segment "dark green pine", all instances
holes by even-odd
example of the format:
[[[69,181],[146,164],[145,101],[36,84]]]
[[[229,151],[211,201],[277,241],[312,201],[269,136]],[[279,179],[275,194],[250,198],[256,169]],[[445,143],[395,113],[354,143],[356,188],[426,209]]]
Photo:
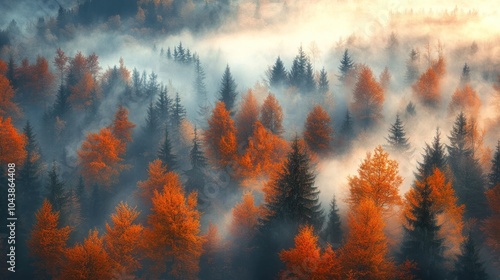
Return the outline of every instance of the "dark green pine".
[[[278,57],[270,72],[269,83],[271,87],[276,88],[286,85],[288,75],[283,63],[280,57],[278,55]]]
[[[173,154],[172,150],[172,146],[169,135],[168,131],[168,127],[166,127],[165,130],[165,135],[164,140],[158,152],[158,157],[162,162],[164,166],[166,166],[169,171],[174,171],[177,167],[177,159],[176,155]]]
[[[489,278],[485,270],[482,262],[480,261],[478,249],[476,247],[470,231],[467,238],[461,245],[461,254],[457,256],[457,259],[455,263],[455,269],[454,274],[457,280],[485,280]]]
[[[418,162],[417,171],[415,175],[417,181],[421,181],[433,174],[434,168],[439,168],[443,172],[447,171],[447,161],[445,151],[444,144],[441,143],[441,139],[439,129],[436,129],[436,134],[430,147],[426,142],[426,146],[424,149],[425,153],[424,153],[422,162]]]
[[[233,113],[233,110],[235,105],[237,93],[236,90],[237,86],[234,79],[231,74],[229,66],[227,64],[225,71],[221,80],[221,83],[219,93],[219,101],[220,101],[224,102],[226,109],[227,110]]]
[[[330,204],[330,210],[328,218],[327,225],[324,235],[327,241],[336,246],[340,246],[342,239],[342,235],[343,233],[341,227],[341,222],[339,213],[339,209],[337,205],[336,198],[334,195]]]
[[[410,145],[406,136],[406,133],[402,122],[399,116],[399,114],[397,114],[395,123],[391,125],[391,127],[389,130],[389,135],[386,139],[391,147],[388,147],[392,150],[402,154],[409,153],[410,149]]]
[[[349,54],[348,49],[345,49],[339,68],[340,72],[339,80],[343,82],[348,74],[354,67],[354,63],[351,58]]]

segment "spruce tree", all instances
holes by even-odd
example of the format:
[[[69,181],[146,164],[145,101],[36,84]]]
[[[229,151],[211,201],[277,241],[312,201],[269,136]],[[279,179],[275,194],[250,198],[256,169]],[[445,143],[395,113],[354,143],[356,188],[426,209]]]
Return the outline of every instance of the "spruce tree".
[[[500,141],[498,141],[495,153],[492,160],[492,165],[490,173],[488,174],[489,184],[490,188],[492,188],[499,184],[500,184]]]
[[[197,56],[193,56],[193,59],[195,68],[195,72],[194,89],[197,97],[198,111],[197,109],[198,117],[198,123],[204,127],[206,126],[206,120],[208,119],[210,112],[207,94],[206,86],[205,81],[206,75],[204,70],[201,65],[199,58]]]
[[[461,248],[461,254],[457,256],[457,259],[455,263],[455,268],[454,275],[456,280],[485,280],[489,278],[484,268],[483,264],[480,260],[479,253],[474,243],[471,232],[469,232],[466,240],[462,243]]]
[[[419,53],[414,49],[412,49],[409,54],[409,58],[406,64],[406,80],[408,84],[412,84],[419,76],[418,61],[419,57]]]
[[[155,103],[155,110],[159,120],[159,123],[162,125],[169,123],[170,119],[170,108],[172,105],[172,100],[168,95],[167,89],[165,86],[161,85],[160,90],[160,94],[156,102]]]
[[[447,165],[447,161],[445,151],[444,144],[441,143],[441,139],[439,129],[436,129],[436,133],[431,146],[426,143],[426,147],[424,148],[423,161],[418,163],[417,169],[417,173],[415,174],[416,180],[421,181],[433,174],[434,168],[437,168],[444,172],[446,172],[448,168]]]
[[[406,216],[407,225],[403,225],[404,235],[401,250],[401,254],[402,260],[408,260],[416,262],[418,269],[412,272],[419,279],[443,279],[446,271],[443,271],[444,263],[443,250],[444,252],[443,239],[438,236],[438,232],[440,227],[437,223],[437,213],[432,210],[435,202],[431,197],[432,189],[426,180],[422,182],[417,181],[414,187],[418,197],[417,201],[412,202],[410,210],[413,217]]]
[[[172,59],[172,55],[170,47],[168,47],[167,50],[166,55],[167,53],[167,59],[170,60]]]
[[[185,172],[187,179],[185,186],[187,192],[198,191],[199,199],[203,194],[203,190],[206,183],[206,178],[204,170],[207,166],[207,160],[202,150],[201,143],[197,133],[197,129],[195,126],[193,142],[193,145],[190,151],[190,158],[191,168]]]
[[[306,64],[304,82],[304,90],[309,93],[317,91],[316,90],[316,82],[314,78],[313,68],[311,62],[308,60]]]
[[[398,153],[408,155],[410,152],[410,145],[408,142],[408,138],[406,137],[406,133],[404,129],[404,126],[398,114],[397,114],[395,123],[391,125],[391,127],[389,130],[389,135],[386,139],[390,145],[389,149]]]
[[[416,115],[416,108],[413,102],[410,101],[407,106],[406,109],[406,116],[407,118],[412,117]]]
[[[354,67],[354,63],[351,58],[348,52],[348,49],[345,49],[343,56],[341,60],[339,68],[340,72],[339,80],[342,82],[344,82],[346,77],[349,73]]]
[[[225,71],[221,80],[221,83],[219,93],[219,101],[221,101],[225,104],[226,110],[230,111],[232,115],[233,114],[234,114],[233,110],[234,108],[237,94],[236,90],[237,86],[233,78],[228,65],[227,64]]]
[[[464,114],[460,113],[457,117],[449,137],[450,143],[447,147],[449,155],[448,160],[453,176],[453,185],[457,195],[460,204],[465,204],[466,208],[465,216],[469,218],[485,218],[489,213],[485,193],[486,181],[481,167],[477,159],[475,159],[471,148],[468,144],[467,138],[470,133],[468,129],[467,120]]]
[[[270,87],[274,88],[278,88],[282,86],[286,85],[288,75],[283,63],[279,55],[277,59],[270,71],[269,78],[269,83]]]
[[[177,159],[176,155],[173,154],[172,150],[172,146],[169,135],[168,130],[168,126],[166,126],[164,140],[158,152],[158,157],[167,168],[170,171],[174,171],[177,167]]]
[[[68,99],[69,93],[68,89],[61,84],[57,93],[55,103],[54,101],[53,109],[52,113],[54,117],[58,117],[64,119],[67,117],[69,112],[71,108],[71,105]]]
[[[65,205],[67,199],[66,192],[64,188],[64,183],[60,180],[59,175],[57,171],[56,163],[54,161],[52,167],[48,173],[47,196],[48,201],[52,204],[54,211],[61,211]]]
[[[159,84],[157,79],[158,77],[156,73],[152,72],[151,72],[149,76],[149,78],[148,82],[145,87],[145,97],[152,101],[154,97],[155,97],[159,90]]]
[[[186,110],[182,104],[181,105],[181,100],[178,92],[176,95],[173,103],[171,109],[171,114],[170,118],[171,122],[171,125],[174,130],[175,135],[178,139],[181,122],[185,119],[186,115]]]
[[[149,106],[148,106],[144,129],[145,133],[149,136],[156,135],[159,127],[160,126],[160,122],[158,117],[157,112],[154,107],[152,102],[150,102]]]
[[[334,195],[330,204],[330,210],[327,222],[327,226],[324,232],[325,239],[333,245],[339,247],[342,242],[342,237],[343,233],[341,227],[341,222],[338,208],[335,195]]]
[[[323,95],[327,93],[329,90],[329,83],[327,73],[323,67],[322,70],[321,69],[320,74],[318,84],[318,92]]]
[[[299,47],[299,52],[293,61],[291,69],[289,75],[289,84],[297,88],[300,92],[304,93],[313,90],[312,86],[314,80],[312,71],[312,67],[307,56],[303,50],[302,46]]]
[[[463,86],[468,83],[470,82],[470,68],[466,62],[463,67],[462,72],[460,79],[460,85]]]

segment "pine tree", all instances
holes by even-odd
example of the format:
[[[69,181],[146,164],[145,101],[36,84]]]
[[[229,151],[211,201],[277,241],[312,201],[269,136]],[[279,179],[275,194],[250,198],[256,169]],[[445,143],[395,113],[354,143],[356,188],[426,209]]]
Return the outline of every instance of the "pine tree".
[[[185,119],[186,115],[186,110],[182,104],[181,105],[181,100],[178,92],[177,92],[173,103],[171,109],[171,114],[170,119],[174,134],[174,138],[180,136],[179,133],[181,122]]]
[[[397,114],[395,123],[393,124],[389,130],[390,135],[386,139],[390,145],[389,149],[401,154],[408,154],[410,149],[410,145],[408,142],[408,138],[406,138],[406,133],[404,129],[404,126],[399,116],[399,114]]]
[[[149,76],[149,79],[146,85],[145,86],[145,97],[151,101],[152,101],[154,97],[155,97],[159,90],[159,85],[157,79],[157,74],[153,72],[151,72]]]
[[[500,139],[497,144],[496,150],[492,160],[492,164],[490,173],[488,175],[490,189],[500,184]]]
[[[196,94],[198,107],[198,115],[201,120],[200,121],[202,124],[208,117],[209,113],[207,93],[206,85],[205,83],[206,75],[198,57],[193,55],[195,75],[194,83],[193,87]]]
[[[414,271],[416,277],[422,279],[443,279],[444,276],[443,239],[438,236],[438,232],[440,227],[437,223],[437,214],[433,210],[435,201],[431,199],[432,193],[432,189],[426,179],[423,182],[417,181],[414,187],[417,195],[417,200],[415,204],[411,202],[410,209],[411,216],[405,215],[408,226],[404,225],[404,237],[401,249],[401,258],[416,262],[418,269]]]
[[[170,47],[168,47],[167,50],[166,54],[167,52],[167,59],[171,60],[172,58],[172,53]]]
[[[289,75],[289,84],[297,88],[301,93],[305,93],[314,90],[315,86],[315,82],[313,76],[312,69],[312,65],[309,60],[309,59],[303,50],[302,46],[299,47],[299,52],[294,59]]]
[[[304,82],[304,90],[307,92],[312,93],[316,92],[316,82],[314,76],[313,70],[312,63],[308,60],[306,64]]]
[[[470,81],[470,68],[466,62],[463,67],[462,72],[460,79],[460,85],[462,85],[462,86],[469,83]]]
[[[202,194],[201,189],[202,191],[206,182],[205,177],[204,170],[207,166],[207,160],[202,150],[201,143],[197,133],[197,128],[195,127],[194,133],[194,137],[192,141],[193,145],[190,151],[189,155],[190,157],[191,169],[186,171],[187,180],[185,184],[186,190],[188,193],[198,189],[200,195]]]
[[[339,246],[342,242],[342,238],[343,232],[341,226],[341,222],[339,212],[339,208],[338,208],[335,195],[334,195],[331,201],[330,206],[330,211],[328,217],[326,229],[324,230],[324,234],[326,241],[335,246]]]
[[[343,56],[341,60],[339,68],[340,72],[339,80],[342,82],[345,82],[346,78],[350,71],[354,69],[354,63],[351,58],[348,52],[348,49],[345,49]]]
[[[329,90],[329,83],[327,73],[323,67],[322,70],[321,69],[320,74],[318,84],[318,92],[323,95],[327,93]]]
[[[407,106],[405,111],[407,119],[408,117],[412,117],[416,115],[416,108],[413,102],[410,101]]]
[[[160,125],[160,121],[157,114],[152,102],[151,101],[147,110],[147,113],[145,121],[144,132],[146,133],[147,137],[153,138],[158,135],[158,129]]]
[[[489,278],[480,259],[479,255],[479,251],[476,247],[475,243],[472,237],[472,233],[470,231],[466,240],[462,243],[461,248],[461,254],[457,256],[457,259],[455,263],[455,269],[454,274],[457,280],[485,280]]]
[[[72,106],[68,99],[69,95],[67,88],[62,85],[59,88],[58,93],[57,91],[56,99],[53,106],[52,113],[54,117],[58,117],[64,119],[69,116],[68,115],[69,111],[70,111]]]
[[[168,96],[167,88],[166,87],[162,85],[160,89],[160,94],[158,98],[155,103],[155,110],[159,120],[159,124],[162,125],[166,125],[166,124],[170,123],[170,112],[173,100]]]
[[[169,135],[168,130],[168,126],[166,126],[165,130],[165,134],[163,143],[160,148],[158,152],[158,157],[167,168],[170,171],[175,170],[177,167],[177,159],[176,155],[173,154],[172,150],[172,146]]]
[[[346,113],[340,130],[340,134],[348,141],[352,140],[354,137],[354,131],[353,120],[351,115],[348,109],[347,108]]]
[[[230,71],[229,65],[227,65],[225,71],[221,80],[221,83],[219,91],[219,101],[221,101],[225,104],[226,110],[230,111],[232,115],[235,104],[237,94],[236,90],[237,86],[234,80]]]
[[[419,74],[418,64],[419,54],[415,49],[412,49],[409,55],[409,58],[406,65],[406,79],[408,84],[411,84],[418,78]]]
[[[54,162],[51,169],[48,173],[48,183],[46,188],[48,193],[47,198],[53,207],[54,211],[61,211],[65,205],[67,200],[67,196],[66,192],[64,188],[64,183],[60,180],[58,172],[57,173],[56,163]]]
[[[286,85],[287,81],[288,74],[280,57],[278,56],[275,63],[271,69],[270,71],[269,78],[269,83],[270,87],[274,88],[278,88]]]
[[[417,181],[421,181],[428,177],[428,176],[432,175],[434,169],[437,168],[445,172],[448,169],[447,164],[447,158],[445,152],[444,144],[441,143],[441,141],[439,129],[436,129],[436,134],[433,141],[432,145],[430,147],[426,142],[426,146],[424,149],[423,161],[418,163],[417,169],[417,173],[415,175]]]

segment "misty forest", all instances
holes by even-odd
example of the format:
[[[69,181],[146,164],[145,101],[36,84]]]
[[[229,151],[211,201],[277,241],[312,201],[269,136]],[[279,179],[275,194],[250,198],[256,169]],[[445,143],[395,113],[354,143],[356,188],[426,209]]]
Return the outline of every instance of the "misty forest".
[[[21,0],[0,2],[0,240],[0,279],[455,279],[465,280],[500,279],[500,23],[500,9],[495,1],[433,1],[225,0]],[[15,232],[6,225],[14,205],[16,221]]]

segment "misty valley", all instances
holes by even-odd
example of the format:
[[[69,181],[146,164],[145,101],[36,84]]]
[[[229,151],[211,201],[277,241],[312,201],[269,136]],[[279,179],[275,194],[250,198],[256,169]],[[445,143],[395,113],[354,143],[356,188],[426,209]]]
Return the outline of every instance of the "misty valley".
[[[494,1],[462,2],[428,2],[264,0],[58,0],[0,1],[0,263],[0,279],[382,279],[450,279],[465,280],[500,279],[500,23],[500,11]]]

